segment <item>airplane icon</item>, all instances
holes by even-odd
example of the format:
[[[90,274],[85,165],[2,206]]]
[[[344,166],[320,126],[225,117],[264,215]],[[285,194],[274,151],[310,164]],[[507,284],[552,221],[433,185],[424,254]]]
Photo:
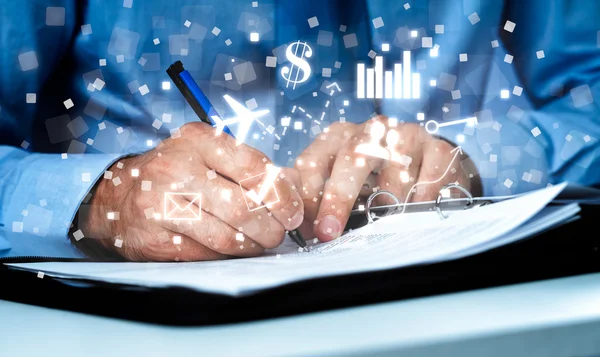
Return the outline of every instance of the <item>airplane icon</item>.
[[[214,127],[216,127],[216,135],[220,135],[224,131],[226,126],[236,123],[239,123],[239,125],[236,137],[236,144],[238,145],[244,142],[253,121],[269,113],[269,110],[260,110],[253,112],[237,101],[228,95],[224,95],[223,97],[235,113],[237,117],[222,119],[218,116],[211,116],[214,122]]]

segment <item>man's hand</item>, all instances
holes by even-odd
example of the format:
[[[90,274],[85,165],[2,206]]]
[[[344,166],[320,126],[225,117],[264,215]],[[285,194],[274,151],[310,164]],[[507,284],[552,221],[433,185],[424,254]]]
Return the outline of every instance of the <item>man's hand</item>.
[[[480,194],[480,185],[474,165],[465,155],[460,155],[453,161],[456,153],[454,145],[446,141],[433,137],[417,124],[401,124],[396,127],[390,128],[386,117],[378,117],[362,124],[336,123],[331,126],[312,143],[296,161],[296,168],[300,173],[302,181],[302,197],[305,209],[304,220],[301,230],[305,237],[316,237],[323,241],[327,241],[337,238],[342,232],[357,199],[366,197],[377,189],[391,191],[402,201],[414,202],[436,199],[440,188],[449,183],[459,182],[474,194]],[[393,204],[390,198],[381,194],[376,200],[375,204]],[[412,193],[410,188],[420,182]]]
[[[180,129],[180,136],[165,140],[156,148],[142,155],[123,159],[111,167],[112,179],[101,179],[91,202],[90,212],[83,218],[84,224],[79,227],[85,235],[86,244],[100,244],[106,249],[114,250],[126,259],[138,261],[208,260],[221,259],[236,256],[256,256],[266,248],[274,248],[281,244],[287,230],[296,229],[303,220],[303,203],[296,189],[300,184],[294,171],[283,169],[276,175],[272,176],[275,192],[260,185],[270,164],[264,154],[246,145],[237,146],[234,138],[224,134],[215,137],[215,130],[204,123],[189,123]],[[185,207],[194,200],[194,194],[201,194],[201,220],[167,220],[164,216],[165,192],[191,193],[188,197],[174,196],[179,207]],[[261,206],[260,201],[249,207],[246,202],[261,198],[266,202],[277,202],[264,208],[252,209]],[[132,176],[132,170],[139,170],[139,176]],[[298,180],[296,187],[292,180]]]

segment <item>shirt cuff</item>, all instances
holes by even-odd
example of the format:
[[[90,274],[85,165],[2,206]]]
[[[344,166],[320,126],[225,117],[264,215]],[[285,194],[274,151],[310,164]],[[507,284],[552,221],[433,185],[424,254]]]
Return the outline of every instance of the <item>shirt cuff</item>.
[[[4,182],[0,185],[2,205],[0,209],[0,222],[5,226],[6,238],[10,245],[10,250],[0,251],[0,256],[14,257],[23,256],[32,256],[78,258],[85,256],[71,244],[67,233],[76,213],[85,197],[108,167],[125,155],[89,154],[76,155],[40,154],[30,154],[20,151],[0,159],[2,166],[9,168],[8,172],[0,175]]]

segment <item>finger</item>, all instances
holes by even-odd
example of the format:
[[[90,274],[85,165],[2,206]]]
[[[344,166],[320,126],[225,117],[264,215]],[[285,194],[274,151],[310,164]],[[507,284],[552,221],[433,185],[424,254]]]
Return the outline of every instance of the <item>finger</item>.
[[[302,179],[302,185],[299,192],[304,208],[304,217],[303,222],[300,227],[300,231],[304,238],[314,238],[313,223],[316,218],[326,182],[329,178],[330,174],[330,167],[335,157],[334,155],[328,156],[311,156],[305,154],[296,160],[296,168],[299,172]]]
[[[296,229],[302,222],[304,212],[300,194],[291,188],[290,181],[284,179],[286,174],[271,175],[272,162],[261,152],[244,144],[237,145],[235,139],[227,135],[222,135],[208,139],[213,145],[203,146],[203,160],[208,167],[229,180],[238,184],[249,192],[253,191],[256,195],[244,197],[250,211],[267,205],[275,218],[288,230]]]
[[[306,240],[310,239],[314,237],[312,226],[315,216],[307,217],[306,208],[306,204],[304,194],[304,188],[302,184],[302,180],[299,170],[289,168],[285,170],[286,175],[293,183],[292,187],[300,196],[302,201],[304,213],[302,222],[297,228],[300,232],[301,236]]]
[[[312,144],[297,158],[295,165],[296,170],[299,172],[302,180],[302,185],[300,193],[304,204],[304,221],[300,228],[302,235],[306,238],[310,238],[315,237],[313,228],[321,202],[325,185],[330,176],[335,159],[338,153],[344,146],[347,141],[354,136],[360,126],[355,124],[335,122],[330,126],[314,140]]]
[[[209,213],[204,211],[200,221],[175,221],[171,228],[176,232],[185,235],[189,237],[199,244],[211,250],[221,254],[240,257],[248,257],[260,255],[265,250],[262,246],[250,238],[245,233],[240,232],[218,218]]]
[[[301,158],[302,156],[311,157],[326,157],[337,154],[347,141],[362,131],[363,125],[348,123],[335,122],[321,132],[317,137],[303,152]]]
[[[302,185],[302,182],[300,174],[298,171],[292,168],[282,167],[281,171],[284,175],[284,179],[288,181],[294,191],[299,191]]]
[[[419,126],[415,124],[404,124],[395,129],[391,129],[386,136],[386,144],[391,153],[390,160],[386,161],[384,167],[380,172],[377,179],[378,185],[380,189],[390,191],[402,202],[406,201],[411,186],[417,182],[422,161],[423,149],[423,145],[433,139],[428,133]],[[395,203],[388,195],[379,195],[375,201],[375,205],[387,205]]]
[[[187,236],[174,233],[172,244],[175,249],[175,252],[169,253],[175,257],[173,260],[178,261],[200,261],[221,260],[233,258],[229,255],[217,252]],[[176,238],[180,235],[180,239]]]
[[[379,183],[378,182],[379,175],[372,173],[371,172],[363,184],[360,191],[359,196],[368,196],[374,192],[373,189],[377,187]]]
[[[237,231],[241,232],[261,245],[266,248],[272,248],[280,245],[284,237],[286,229],[283,226],[266,207],[255,209],[254,205],[251,210],[247,204],[250,200],[245,196],[248,191],[236,184],[219,175],[209,178],[202,177],[192,182],[196,190],[202,193],[202,209],[224,222]],[[279,212],[279,216],[285,213]]]
[[[146,239],[125,240],[122,244],[122,255],[129,260],[134,261],[192,261],[219,260],[231,258],[230,256],[216,252],[201,244],[184,234],[160,227],[160,231],[156,234],[149,237],[147,229],[141,232]],[[127,232],[136,235],[137,232],[133,232],[129,228]]]
[[[328,241],[336,238],[341,234],[350,214],[353,206],[362,188],[363,184],[373,170],[377,168],[381,165],[382,159],[369,155],[364,154],[365,144],[369,144],[370,138],[363,135],[355,140],[349,141],[343,151],[337,157],[334,164],[330,178],[325,188],[323,199],[320,205],[317,217],[317,225],[315,231],[316,237],[323,241]]]
[[[296,228],[302,223],[304,215],[303,203],[300,194],[291,180],[287,178],[286,174],[289,170],[284,171],[280,168],[272,166],[267,168],[266,172],[258,175],[252,176],[240,181],[239,185],[243,193],[243,197],[249,211],[257,211],[266,208],[281,225],[287,230],[291,230]]]
[[[298,223],[298,221],[292,218],[292,219],[286,218],[290,221],[288,226],[284,226],[288,230],[301,228],[300,227],[304,221],[305,213],[304,204],[301,193],[302,191],[302,180],[299,172],[292,168],[282,168],[281,172],[283,180],[287,181],[295,195],[292,205],[297,208],[302,212],[301,218]],[[279,219],[278,217],[275,218]]]
[[[459,150],[454,148],[452,145],[442,140],[433,140],[424,144],[423,149],[423,161],[417,182],[413,191],[410,201],[414,202],[430,200],[436,199],[441,188],[446,184],[464,180],[460,166],[461,155]]]
[[[271,162],[265,154],[245,144],[237,145],[235,139],[229,135],[221,135],[214,137],[210,137],[210,131],[199,135],[206,141],[204,145],[199,145],[198,149],[202,155],[203,162],[211,169],[213,169],[218,173],[236,183],[251,176],[261,174],[265,172],[267,167]]]
[[[370,195],[377,191],[379,183],[378,182],[378,174],[372,173],[371,172],[363,184],[360,191],[358,196],[353,206],[353,210],[360,208],[361,204],[364,207]]]

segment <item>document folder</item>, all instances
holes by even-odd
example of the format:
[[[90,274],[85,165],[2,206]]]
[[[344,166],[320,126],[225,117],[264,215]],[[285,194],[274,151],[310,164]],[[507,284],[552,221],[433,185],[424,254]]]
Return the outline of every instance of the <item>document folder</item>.
[[[171,325],[206,325],[248,321],[402,299],[418,297],[600,271],[600,236],[586,235],[585,231],[595,231],[595,221],[600,210],[598,205],[572,203],[549,205],[548,209],[535,215],[535,225],[521,224],[517,233],[485,241],[445,256],[423,260],[416,264],[384,265],[374,268],[363,262],[363,269],[347,270],[338,274],[315,273],[296,279],[289,279],[280,284],[267,284],[262,281],[250,290],[246,284],[230,289],[208,284],[198,286],[184,281],[160,284],[124,279],[101,279],[91,273],[86,273],[82,264],[80,274],[65,274],[66,268],[43,268],[43,264],[7,264],[0,268],[0,278],[4,286],[0,291],[0,298],[32,304],[111,317]],[[138,267],[173,269],[168,263],[139,263]],[[270,263],[258,261],[249,261],[257,265]],[[552,223],[560,212],[563,218]],[[386,224],[385,218],[373,224]],[[368,246],[358,250],[368,252]],[[307,256],[294,259],[312,259]]]

